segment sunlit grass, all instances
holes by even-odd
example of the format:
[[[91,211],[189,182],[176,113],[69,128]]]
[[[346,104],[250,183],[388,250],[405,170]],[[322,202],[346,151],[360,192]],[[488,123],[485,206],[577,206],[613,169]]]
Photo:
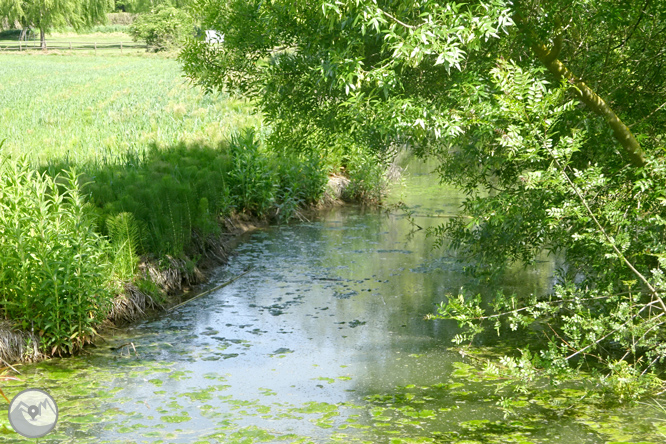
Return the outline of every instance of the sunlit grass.
[[[194,142],[211,146],[221,140],[234,130],[259,124],[259,118],[250,114],[250,106],[242,101],[206,95],[198,88],[193,88],[182,75],[178,62],[170,59],[151,57],[93,57],[72,55],[65,57],[37,55],[0,55],[0,140],[6,139],[4,149],[11,154],[27,154],[31,161],[42,164],[54,160],[67,160],[74,163],[102,162],[108,163],[128,152],[143,152],[149,144],[170,145],[180,142]]]

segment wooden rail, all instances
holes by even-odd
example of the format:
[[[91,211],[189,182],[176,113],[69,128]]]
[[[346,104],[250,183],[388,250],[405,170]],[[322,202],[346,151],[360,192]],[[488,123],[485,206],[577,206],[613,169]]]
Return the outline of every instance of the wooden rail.
[[[129,42],[66,42],[62,41],[56,42],[50,42],[46,41],[46,50],[94,50],[96,53],[98,49],[119,49],[122,54],[125,49],[146,49],[147,45],[143,43]],[[41,43],[37,41],[31,41],[27,42],[7,43],[0,43],[0,51],[27,51],[42,50]]]

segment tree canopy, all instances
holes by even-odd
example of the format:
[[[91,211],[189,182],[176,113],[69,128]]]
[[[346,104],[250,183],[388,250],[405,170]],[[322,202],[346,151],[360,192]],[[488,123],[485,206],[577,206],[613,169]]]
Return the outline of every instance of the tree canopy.
[[[460,216],[430,232],[469,259],[469,270],[479,276],[492,275],[514,262],[531,263],[544,250],[566,258],[551,299],[517,301],[498,296],[496,318],[512,329],[541,324],[548,345],[536,359],[542,367],[559,370],[580,364],[582,358],[596,359],[613,371],[617,362],[631,363],[639,376],[666,357],[662,340],[666,305],[661,298],[666,260],[664,224],[666,197],[666,171],[664,162],[666,3],[649,0],[608,1],[588,0],[492,0],[472,2],[384,0],[297,1],[195,0],[191,10],[207,27],[225,34],[225,44],[219,48],[193,39],[181,55],[187,75],[210,90],[236,91],[254,98],[271,126],[270,143],[299,152],[344,152],[358,148],[385,158],[397,145],[407,145],[420,156],[438,159],[440,178],[468,192]],[[439,315],[456,318],[469,329],[463,339],[471,339],[486,317],[474,298],[459,305],[454,297]]]
[[[40,30],[40,38],[43,49],[45,45],[45,33],[52,29],[67,26],[71,26],[77,29],[88,27],[106,20],[106,13],[113,8],[113,0],[0,0],[0,18],[6,19],[11,23],[18,22],[24,27],[34,27]]]
[[[185,7],[189,0],[115,0],[115,10],[133,13],[145,13],[153,11],[160,7],[172,7],[180,9]]]

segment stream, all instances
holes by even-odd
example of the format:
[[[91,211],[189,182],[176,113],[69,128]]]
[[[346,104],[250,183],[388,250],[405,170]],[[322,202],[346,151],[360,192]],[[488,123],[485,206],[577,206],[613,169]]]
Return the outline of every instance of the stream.
[[[312,443],[566,443],[666,442],[666,402],[654,400],[632,406],[610,407],[566,402],[585,396],[578,386],[559,387],[545,396],[517,396],[512,401],[516,414],[507,414],[497,403],[510,392],[498,391],[498,382],[479,373],[477,363],[457,350],[450,341],[457,332],[455,322],[423,320],[450,293],[457,294],[461,287],[488,296],[501,289],[507,294],[542,294],[551,288],[555,261],[545,257],[532,269],[513,268],[499,283],[480,285],[463,273],[464,264],[445,250],[435,249],[423,230],[415,231],[404,212],[346,206],[326,211],[310,222],[276,226],[249,233],[211,285],[225,281],[249,268],[249,272],[230,285],[188,303],[171,312],[140,322],[96,345],[86,355],[21,366],[21,381],[5,381],[2,388],[9,398],[28,387],[45,389],[60,407],[57,428],[38,442],[115,443],[254,443],[259,442]],[[412,164],[400,185],[394,186],[388,203],[403,201],[412,210],[415,223],[424,228],[442,223],[457,212],[463,196],[439,184],[426,165]],[[0,427],[0,442],[28,442],[12,431],[5,419]],[[490,353],[503,353],[501,345],[489,336],[486,347]]]

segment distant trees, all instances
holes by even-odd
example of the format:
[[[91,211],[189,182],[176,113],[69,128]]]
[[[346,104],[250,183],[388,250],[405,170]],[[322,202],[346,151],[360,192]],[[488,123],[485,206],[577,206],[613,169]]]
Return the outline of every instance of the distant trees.
[[[41,48],[46,49],[45,34],[52,29],[65,26],[71,26],[77,29],[88,27],[106,20],[106,13],[113,8],[113,0],[61,0],[57,1],[43,0],[0,0],[0,19],[5,19],[12,23],[18,22],[24,27],[32,26],[40,30]]]
[[[149,47],[156,51],[164,50],[181,42],[183,42],[188,31],[193,30],[192,20],[184,10],[165,5],[159,5],[151,13],[141,14],[133,23],[129,29],[129,33],[133,36],[134,40],[144,40]]]
[[[160,7],[173,7],[179,9],[183,8],[188,2],[188,0],[115,0],[115,10],[118,11],[134,13],[145,13],[150,12]]]

